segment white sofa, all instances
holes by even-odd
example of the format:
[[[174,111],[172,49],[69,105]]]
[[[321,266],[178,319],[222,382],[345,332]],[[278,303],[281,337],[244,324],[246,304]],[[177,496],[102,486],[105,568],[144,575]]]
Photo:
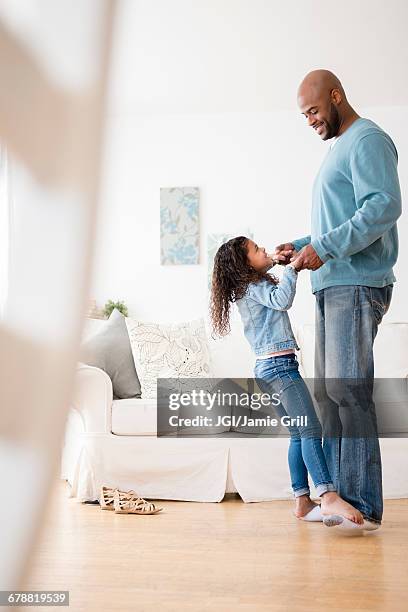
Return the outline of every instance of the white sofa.
[[[65,443],[63,451],[61,476],[70,483],[72,496],[82,501],[98,500],[100,485],[116,486],[122,489],[134,489],[144,498],[215,502],[221,501],[226,492],[238,492],[244,502],[250,502],[290,498],[291,494],[286,457],[288,442],[286,438],[245,438],[234,435],[205,438],[156,438],[156,401],[139,399],[113,400],[111,380],[101,369],[79,364],[77,375],[77,383],[67,423]],[[383,323],[380,327],[375,346],[376,377],[402,378],[408,376],[408,323]],[[218,377],[252,377],[254,359],[242,333],[240,322],[235,321],[229,336],[220,341],[210,340],[211,353],[214,375]],[[388,498],[408,497],[408,438],[386,438],[381,440],[383,463],[384,496]],[[304,325],[296,329],[302,373],[309,377],[313,377],[314,325]]]

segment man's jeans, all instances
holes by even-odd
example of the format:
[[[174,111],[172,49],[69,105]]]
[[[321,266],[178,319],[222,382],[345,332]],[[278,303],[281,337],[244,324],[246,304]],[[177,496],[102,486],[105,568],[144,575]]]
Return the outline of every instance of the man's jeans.
[[[358,509],[369,520],[380,523],[383,511],[381,463],[380,449],[377,431],[375,407],[371,396],[367,398],[363,406],[356,406],[355,395],[347,396],[346,386],[341,381],[345,379],[365,380],[372,389],[374,375],[373,344],[380,323],[391,302],[392,284],[382,288],[345,285],[330,287],[316,292],[315,393],[321,415],[323,431],[323,449],[332,479],[340,496]],[[363,436],[343,435],[361,421],[369,434]]]

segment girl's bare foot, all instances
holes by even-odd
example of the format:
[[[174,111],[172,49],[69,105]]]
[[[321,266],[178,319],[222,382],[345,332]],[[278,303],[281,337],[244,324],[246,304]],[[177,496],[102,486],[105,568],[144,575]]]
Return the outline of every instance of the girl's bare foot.
[[[362,514],[353,506],[344,500],[335,492],[327,492],[322,495],[321,510],[323,516],[334,515],[340,515],[357,524],[363,524],[364,520]]]
[[[310,499],[310,495],[305,495],[295,498],[295,508],[294,513],[297,518],[302,518],[305,516],[318,505]]]

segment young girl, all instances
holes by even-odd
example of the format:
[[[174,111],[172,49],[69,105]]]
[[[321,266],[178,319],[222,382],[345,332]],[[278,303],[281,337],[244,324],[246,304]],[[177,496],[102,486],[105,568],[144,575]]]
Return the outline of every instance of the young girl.
[[[362,526],[363,518],[360,512],[337,494],[328,470],[322,448],[321,429],[308,388],[300,375],[294,350],[298,348],[290,323],[287,311],[291,306],[295,295],[297,277],[296,260],[286,266],[280,282],[267,271],[275,265],[270,255],[251,240],[242,236],[230,240],[219,248],[215,256],[212,282],[211,315],[214,332],[221,337],[230,332],[229,319],[231,303],[237,304],[244,326],[244,333],[256,356],[255,375],[261,390],[271,393],[278,391],[280,395],[280,414],[292,417],[304,416],[305,426],[289,427],[290,439],[288,459],[291,482],[296,504],[295,516],[301,520],[320,521],[325,517],[326,524],[331,525],[346,519]],[[308,480],[309,472],[321,501],[321,506],[311,501]]]

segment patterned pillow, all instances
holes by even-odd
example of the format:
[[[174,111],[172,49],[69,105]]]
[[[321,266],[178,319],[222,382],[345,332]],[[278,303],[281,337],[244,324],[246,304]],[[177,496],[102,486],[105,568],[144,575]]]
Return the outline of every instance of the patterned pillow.
[[[141,386],[142,399],[155,399],[157,395],[157,378],[203,378],[211,376],[210,367],[210,353],[203,319],[179,324],[162,324],[141,322],[131,318],[126,318],[126,322],[134,360]]]

